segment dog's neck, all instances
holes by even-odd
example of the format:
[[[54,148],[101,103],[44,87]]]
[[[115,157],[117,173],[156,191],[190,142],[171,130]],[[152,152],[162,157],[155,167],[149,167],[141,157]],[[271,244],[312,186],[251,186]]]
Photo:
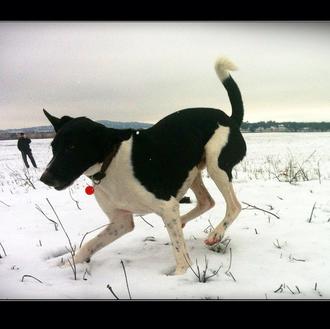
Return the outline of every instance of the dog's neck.
[[[119,148],[121,143],[117,143],[113,148],[105,157],[103,160],[102,164],[98,163],[94,165],[87,169],[84,173],[86,175],[92,180],[94,184],[98,185],[101,181],[106,175],[106,171],[110,165],[117,152]]]
[[[86,170],[83,174],[87,176],[92,176],[98,172],[100,171],[102,164],[103,163],[97,163],[93,165]]]

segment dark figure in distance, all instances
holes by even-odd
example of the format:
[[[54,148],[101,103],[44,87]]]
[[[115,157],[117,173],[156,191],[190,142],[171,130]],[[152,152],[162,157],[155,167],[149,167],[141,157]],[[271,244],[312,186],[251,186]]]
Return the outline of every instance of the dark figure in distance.
[[[36,169],[37,167],[37,166],[31,151],[30,146],[31,141],[29,138],[25,137],[24,133],[20,133],[20,137],[18,140],[17,146],[20,151],[21,151],[23,160],[26,167],[29,168],[29,165],[27,161],[27,156],[29,157],[32,164]]]

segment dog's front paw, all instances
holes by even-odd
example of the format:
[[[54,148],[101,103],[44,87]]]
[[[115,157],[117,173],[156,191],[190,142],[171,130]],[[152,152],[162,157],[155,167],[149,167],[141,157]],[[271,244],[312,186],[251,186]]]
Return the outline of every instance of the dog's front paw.
[[[181,275],[185,273],[186,273],[187,270],[189,266],[187,265],[181,265],[179,266],[172,266],[164,270],[163,273],[167,276]]]
[[[51,267],[58,267],[62,265],[63,265],[64,261],[63,262],[63,257],[58,257],[56,258],[52,258],[47,260],[46,263]]]
[[[189,266],[187,265],[183,265],[181,266],[177,266],[175,270],[174,275],[181,275],[185,274]]]
[[[90,255],[86,254],[83,250],[80,250],[74,257],[74,262],[77,264],[86,262],[89,263],[90,261]]]

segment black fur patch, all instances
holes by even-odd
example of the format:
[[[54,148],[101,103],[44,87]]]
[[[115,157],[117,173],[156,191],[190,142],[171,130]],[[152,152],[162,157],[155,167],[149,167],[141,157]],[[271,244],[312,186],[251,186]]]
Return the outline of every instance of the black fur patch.
[[[232,181],[232,171],[233,167],[243,159],[246,154],[246,144],[238,128],[232,127],[229,134],[227,143],[221,152],[219,156],[218,163],[219,167],[226,172],[228,176],[230,181]]]
[[[229,145],[226,152],[222,152],[220,157],[225,164],[225,170],[229,173],[234,165],[240,161],[245,155],[245,144],[236,123],[231,120],[225,113],[218,109],[206,108],[193,108],[178,111],[164,118],[152,127],[146,130],[141,130],[138,134],[134,133],[132,156],[132,160],[135,176],[146,189],[160,199],[169,200],[171,196],[175,196],[188,176],[189,171],[194,167],[198,165],[202,158],[205,145],[218,127],[223,126],[230,127],[231,135]]]

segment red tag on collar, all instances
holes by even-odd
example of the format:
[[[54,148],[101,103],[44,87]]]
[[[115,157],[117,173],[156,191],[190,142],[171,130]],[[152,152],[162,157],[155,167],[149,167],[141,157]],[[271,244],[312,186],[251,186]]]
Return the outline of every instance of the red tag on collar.
[[[94,194],[94,187],[92,186],[87,186],[85,189],[85,193],[88,195],[90,195]]]

